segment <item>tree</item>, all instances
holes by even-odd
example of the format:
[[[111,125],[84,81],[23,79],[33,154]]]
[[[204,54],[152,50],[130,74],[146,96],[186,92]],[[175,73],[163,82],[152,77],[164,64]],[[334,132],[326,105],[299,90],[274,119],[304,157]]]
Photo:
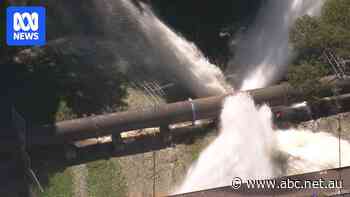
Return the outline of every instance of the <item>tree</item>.
[[[297,20],[295,26],[291,29],[290,36],[290,40],[297,55],[295,60],[290,67],[288,75],[288,78],[292,85],[302,87],[303,90],[315,93],[315,89],[317,86],[318,80],[324,76],[332,73],[331,66],[325,57],[324,52],[330,51],[340,58],[349,59],[350,55],[350,0],[327,0],[319,17],[315,17],[305,16]]]
[[[297,20],[296,24],[293,29],[292,27],[290,39],[295,49],[301,52],[308,52],[307,55],[314,55],[328,48],[335,50],[336,53],[341,56],[349,57],[350,53],[350,1],[344,0],[327,0],[322,10],[320,18],[315,17],[305,16]]]

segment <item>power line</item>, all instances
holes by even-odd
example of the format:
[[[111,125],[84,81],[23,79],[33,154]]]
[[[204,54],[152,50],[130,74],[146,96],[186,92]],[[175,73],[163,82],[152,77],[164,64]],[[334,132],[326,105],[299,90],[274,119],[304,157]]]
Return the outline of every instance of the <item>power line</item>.
[[[346,63],[347,63],[344,59],[337,57],[333,51],[329,49],[324,50],[324,54],[330,65],[335,75],[338,80],[344,80],[346,77]],[[341,122],[341,115],[338,115],[337,120],[338,126],[337,131],[338,129],[337,135],[338,133],[338,167],[340,168],[342,167],[342,163],[341,138],[342,131]],[[341,106],[338,100],[339,93],[339,89],[335,86],[332,90],[336,98],[335,100],[336,108],[336,112],[339,112]],[[340,170],[338,171],[339,175],[339,180],[343,179],[342,178],[342,175]],[[340,187],[339,189],[339,193],[340,195],[342,191]]]

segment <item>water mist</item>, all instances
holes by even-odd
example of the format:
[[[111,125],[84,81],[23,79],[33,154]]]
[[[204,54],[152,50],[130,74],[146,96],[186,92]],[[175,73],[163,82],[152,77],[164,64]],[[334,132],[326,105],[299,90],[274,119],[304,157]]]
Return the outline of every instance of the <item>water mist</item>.
[[[100,30],[104,33],[104,38],[111,39],[111,43],[116,43],[115,49],[116,61],[115,65],[119,66],[123,72],[127,74],[132,80],[142,80],[159,81],[165,83],[173,83],[180,87],[179,91],[189,92],[190,96],[199,97],[204,97],[223,94],[226,92],[226,87],[223,74],[219,68],[209,62],[202,53],[193,43],[189,42],[182,37],[178,35],[162,22],[153,12],[149,6],[141,2],[137,6],[128,0],[113,1],[111,0],[95,1],[96,7],[101,17],[99,25]]]
[[[312,16],[319,14],[324,0],[268,0],[260,9],[255,22],[244,34],[237,46],[235,48],[236,54],[229,64],[226,74],[235,74],[234,76],[238,78],[234,80],[242,90],[247,90],[257,88],[261,88],[270,85],[281,77],[285,73],[288,62],[292,55],[289,48],[289,32],[290,28],[294,23],[298,17],[308,14]]]

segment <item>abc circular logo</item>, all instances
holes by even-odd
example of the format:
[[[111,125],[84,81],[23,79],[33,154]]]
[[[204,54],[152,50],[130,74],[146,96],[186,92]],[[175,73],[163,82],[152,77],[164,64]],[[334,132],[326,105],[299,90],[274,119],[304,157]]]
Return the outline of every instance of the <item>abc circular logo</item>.
[[[12,6],[7,8],[6,16],[7,26],[7,45],[12,46],[36,46],[34,45],[40,46],[46,44],[46,11],[44,7],[35,6]]]

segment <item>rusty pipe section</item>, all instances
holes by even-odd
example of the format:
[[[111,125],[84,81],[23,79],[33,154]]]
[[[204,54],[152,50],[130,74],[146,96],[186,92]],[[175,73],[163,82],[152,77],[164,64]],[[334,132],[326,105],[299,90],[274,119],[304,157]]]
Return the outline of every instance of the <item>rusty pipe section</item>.
[[[28,137],[32,144],[36,144],[36,141],[46,142],[49,144],[55,141],[74,141],[120,133],[121,132],[146,128],[165,126],[178,123],[196,120],[215,118],[219,116],[223,99],[229,95],[224,95],[213,97],[196,99],[196,100],[185,101],[162,105],[133,111],[120,112],[77,119],[59,122],[53,125],[48,125],[37,128],[33,128],[32,134]],[[285,83],[284,84],[248,91],[256,103],[268,103],[272,106],[281,105],[286,105],[300,101],[303,101],[303,93],[293,88],[289,84]],[[321,96],[330,96],[333,94],[332,90],[335,86],[339,93],[350,92],[350,79],[332,82],[328,81],[322,87]]]
[[[33,129],[31,137],[35,140],[41,141],[62,140],[73,141],[119,133],[125,131],[156,127],[177,123],[192,121],[193,117],[192,105],[196,106],[195,107],[196,120],[216,117],[220,111],[222,99],[226,96],[221,96],[217,97],[214,97],[174,103],[157,106],[131,111],[121,112],[95,116],[59,122],[54,125],[48,125]]]
[[[281,126],[280,123],[286,123],[284,122],[293,123],[298,123],[316,119],[350,111],[350,93],[344,94],[338,96],[326,97],[312,103],[302,103],[297,105],[287,106],[282,106],[272,107],[272,111],[274,114],[274,121],[277,125],[275,126]]]

